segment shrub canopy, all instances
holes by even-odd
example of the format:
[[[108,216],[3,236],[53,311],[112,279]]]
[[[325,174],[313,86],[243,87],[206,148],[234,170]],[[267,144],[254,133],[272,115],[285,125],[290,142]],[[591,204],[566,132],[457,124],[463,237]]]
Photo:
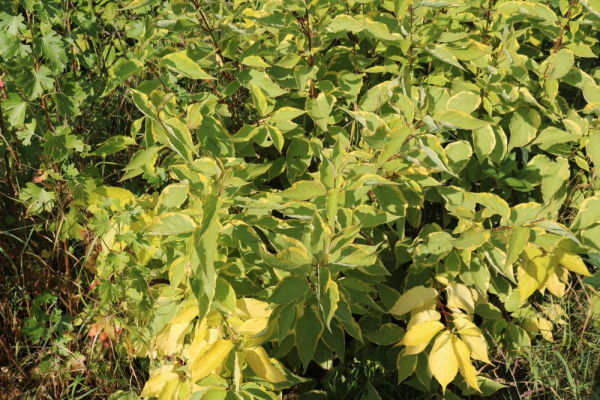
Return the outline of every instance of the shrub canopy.
[[[304,382],[312,363],[328,370],[352,358],[368,359],[421,391],[488,395],[502,387],[488,372],[492,347],[509,363],[528,349],[532,337],[552,340],[557,310],[540,304],[544,298],[561,297],[591,272],[585,261],[598,259],[600,251],[600,195],[596,190],[600,173],[600,70],[597,65],[600,1],[290,0],[181,1],[135,0],[128,2],[5,0],[0,19],[0,56],[4,87],[1,151],[9,173],[8,196],[19,196],[28,218],[49,218],[45,228],[80,257],[97,277],[94,290],[103,305],[93,331],[121,332],[114,345],[121,357],[148,358],[150,375],[140,395],[165,399],[275,399],[278,392]]]

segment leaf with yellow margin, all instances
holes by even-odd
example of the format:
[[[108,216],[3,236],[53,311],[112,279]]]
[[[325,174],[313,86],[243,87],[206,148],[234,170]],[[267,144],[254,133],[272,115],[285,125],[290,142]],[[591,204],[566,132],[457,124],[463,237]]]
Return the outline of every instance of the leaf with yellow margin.
[[[389,311],[392,315],[400,316],[420,307],[429,302],[429,301],[437,296],[437,291],[433,288],[427,288],[424,286],[417,286],[407,291],[399,298],[394,306]]]

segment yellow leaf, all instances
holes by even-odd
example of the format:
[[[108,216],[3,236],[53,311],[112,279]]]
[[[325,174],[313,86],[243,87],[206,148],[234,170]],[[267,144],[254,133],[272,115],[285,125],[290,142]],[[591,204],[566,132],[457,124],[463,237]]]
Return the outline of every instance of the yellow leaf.
[[[180,350],[183,346],[184,334],[191,322],[183,322],[185,323],[170,324],[157,336],[155,344],[160,357],[169,356]]]
[[[170,324],[178,324],[183,323],[190,322],[198,315],[199,311],[197,303],[193,302],[187,303],[189,304],[184,304],[182,308],[174,318],[170,322]]]
[[[407,330],[409,330],[415,325],[419,323],[433,320],[438,321],[441,319],[441,315],[438,311],[432,310],[425,310],[412,315],[410,320],[407,325]]]
[[[477,381],[477,374],[475,368],[472,364],[470,360],[470,352],[468,348],[465,343],[456,336],[452,336],[452,345],[458,364],[461,373],[470,387],[480,392],[479,385]]]
[[[424,350],[425,350],[429,343],[429,342],[414,346],[406,346],[404,350],[404,354],[407,355],[412,355],[420,353]]]
[[[273,310],[268,309],[269,304],[265,302],[250,298],[239,298],[236,303],[236,311],[238,315],[242,318],[246,319],[253,318],[269,318]]]
[[[469,349],[472,358],[491,364],[488,357],[488,347],[484,337],[480,329],[472,322],[465,317],[457,317],[454,318],[453,322],[456,327],[459,334]]]
[[[429,356],[429,364],[432,374],[440,384],[442,387],[444,393],[446,388],[446,387],[455,377],[458,371],[458,362],[452,343],[452,336],[448,331],[444,331],[435,341]]]
[[[218,340],[210,346],[210,347],[194,360],[191,370],[192,377],[195,382],[207,376],[221,364],[226,358],[233,347],[233,343],[229,340]]]
[[[550,341],[548,342],[553,342],[554,340],[552,332],[553,325],[552,324],[548,319],[544,318],[539,318],[538,321],[538,325],[540,333],[541,333],[545,340]]]
[[[467,315],[461,314],[454,314],[453,322],[459,334],[464,335],[476,336],[480,336],[481,332],[479,328],[471,321]]]
[[[482,361],[488,364],[492,364],[488,357],[488,348],[487,343],[483,335],[479,336],[466,336],[461,336],[462,339],[467,346],[471,354],[471,358]]]
[[[427,321],[415,325],[407,331],[400,344],[407,346],[417,346],[423,344],[429,343],[434,336],[440,331],[444,328],[444,325],[438,321]]]
[[[235,355],[234,365],[233,378],[235,389],[238,393],[243,380],[243,374],[242,370],[245,359],[243,352],[236,352]]]
[[[439,321],[441,317],[440,313],[434,310],[428,310],[419,312],[413,314],[407,326],[407,330],[409,330],[416,325],[424,322],[431,321]],[[404,354],[408,355],[417,354],[423,351],[427,346],[429,342],[420,345],[414,346],[405,346]],[[397,345],[401,345],[400,341]]]
[[[564,283],[560,281],[559,277],[556,273],[552,273],[554,274],[549,275],[547,281],[546,279],[545,287],[554,295],[558,297],[562,297],[564,296],[566,287]]]
[[[571,271],[586,276],[591,276],[581,257],[574,253],[562,249],[558,249],[554,251],[554,255],[558,257],[558,262],[566,268]]]
[[[256,347],[260,345],[269,339],[273,333],[274,329],[276,325],[274,324],[267,324],[267,327],[256,335],[252,336],[246,336],[244,339],[244,345],[248,348],[252,348]]]
[[[141,397],[158,397],[162,390],[165,385],[170,381],[175,380],[179,380],[179,375],[174,372],[163,372],[151,377],[146,383],[141,393]]]
[[[462,284],[449,284],[446,289],[448,296],[447,305],[451,308],[459,308],[465,310],[469,314],[474,314],[474,303],[472,295],[468,287]]]
[[[526,259],[531,260],[537,257],[539,257],[543,256],[543,253],[541,249],[533,245],[529,245],[524,249],[523,253],[523,257]]]
[[[208,346],[208,334],[207,323],[206,318],[196,324],[196,327],[194,332],[194,336],[191,344],[187,350],[187,356],[189,360],[189,364],[193,364],[194,360],[203,352],[206,346]]]
[[[403,315],[411,311],[424,305],[437,297],[437,291],[433,288],[427,288],[423,286],[417,286],[406,291],[397,301],[395,305],[391,308],[389,312],[394,315],[399,316]]]
[[[173,400],[176,393],[180,385],[180,383],[179,379],[175,380],[171,380],[167,381],[160,393],[158,397],[158,400]]]
[[[285,375],[273,365],[265,350],[261,346],[253,349],[249,349],[244,352],[249,365],[256,374],[261,378],[269,382],[276,383],[286,381]]]
[[[267,327],[269,319],[267,318],[251,318],[244,322],[238,329],[238,333],[242,335],[254,336],[259,334],[261,332]]]
[[[545,266],[548,261],[549,263],[549,257],[546,256],[542,257],[538,257],[531,261],[525,261],[519,265],[518,272],[518,284],[521,300],[524,301],[528,298],[539,288],[540,288],[547,275],[547,269]]]

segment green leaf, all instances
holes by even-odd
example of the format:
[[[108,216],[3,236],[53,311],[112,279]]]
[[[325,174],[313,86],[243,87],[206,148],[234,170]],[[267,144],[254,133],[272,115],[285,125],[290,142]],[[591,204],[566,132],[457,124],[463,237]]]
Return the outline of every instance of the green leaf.
[[[432,117],[443,125],[447,126],[452,129],[458,129],[456,128],[471,130],[475,130],[483,128],[491,124],[487,122],[482,120],[477,119],[466,113],[462,111],[449,110],[441,113],[436,114]]]
[[[271,122],[290,121],[306,113],[306,111],[297,109],[292,107],[282,107],[275,111],[271,116],[269,120]]]
[[[486,230],[483,231],[479,229],[475,228],[471,228],[461,233],[460,237],[453,241],[453,246],[459,249],[467,250],[472,251],[480,247],[487,242],[490,238],[490,231]]]
[[[174,235],[190,233],[196,228],[196,224],[192,218],[189,215],[174,212],[170,213],[165,213],[153,219],[148,225],[145,230],[150,235]]]
[[[542,186],[542,194],[545,202],[549,203],[557,194],[562,195],[566,194],[560,190],[565,188],[570,175],[569,163],[567,159],[560,157],[554,162],[549,163],[543,171]]]
[[[283,149],[284,143],[284,138],[280,130],[277,128],[273,126],[267,125],[267,130],[269,134],[269,137],[274,145],[281,154]]]
[[[303,300],[306,294],[310,292],[310,285],[305,277],[290,275],[292,276],[285,277],[277,286],[269,299],[269,303],[280,304],[285,304]]]
[[[389,323],[381,325],[376,331],[364,335],[367,339],[374,343],[381,345],[388,345],[393,344],[399,342],[404,332],[399,326],[394,324]]]
[[[261,89],[257,86],[251,83],[250,86],[250,90],[254,106],[255,106],[261,116],[267,115],[268,111],[268,104],[267,99]]]
[[[191,79],[195,79],[214,80],[215,78],[205,72],[199,65],[186,55],[186,51],[182,51],[169,54],[163,57],[161,61],[161,65],[165,66]]]
[[[344,31],[356,33],[361,31],[365,29],[365,26],[357,21],[349,15],[338,15],[331,21],[328,27],[331,31],[336,32]]]
[[[508,146],[509,150],[513,148],[525,146],[535,138],[537,130],[541,124],[541,120],[539,114],[536,110],[525,107],[519,107],[512,116],[509,127],[511,135]]]
[[[469,114],[473,112],[478,108],[481,103],[481,99],[480,96],[472,92],[465,92],[460,92],[448,99],[446,106],[449,110],[457,111],[462,112]]]
[[[573,52],[567,49],[563,49],[553,54],[546,60],[540,64],[540,71],[547,80],[552,80],[559,79],[566,75],[570,71],[574,64],[574,56]]]
[[[68,60],[65,50],[65,46],[59,36],[53,30],[49,30],[42,36],[34,40],[34,46],[37,53],[42,53],[56,71],[62,72],[64,69]]]
[[[250,89],[250,84],[254,84],[265,92],[267,96],[273,98],[281,96],[287,92],[276,85],[268,75],[264,72],[259,71],[255,69],[246,69],[238,74],[238,79],[242,85]]]
[[[217,254],[218,245],[217,241],[221,226],[219,222],[219,214],[222,204],[222,198],[209,195],[204,202],[202,222],[200,228],[196,229],[191,239],[190,258],[193,270],[192,286],[193,292],[198,301],[199,315],[201,321],[210,311],[216,288],[217,276],[215,268],[215,261]]]
[[[331,330],[331,322],[334,316],[338,306],[338,302],[340,298],[340,292],[337,283],[332,279],[329,271],[324,265],[319,268],[319,291],[318,293],[319,307],[323,315],[323,319],[328,330]]]
[[[77,116],[81,114],[80,106],[87,96],[85,92],[78,83],[69,82],[63,85],[62,91],[54,94],[53,97],[59,113],[64,116]]]
[[[461,70],[465,70],[459,62],[457,58],[447,49],[441,45],[435,44],[427,47],[426,46],[426,50],[432,55],[438,59]]]
[[[307,98],[306,103],[306,109],[308,114],[323,131],[328,131],[329,118],[334,105],[336,103],[336,99],[333,95],[321,92],[316,99],[311,98]]]
[[[508,219],[510,216],[510,208],[505,200],[494,194],[490,193],[467,193],[466,199],[480,204],[500,215],[504,218]]]
[[[188,162],[193,162],[193,155],[195,152],[195,148],[193,143],[191,134],[186,125],[177,118],[171,118],[163,122],[167,132],[168,144],[173,150]]]
[[[101,143],[97,149],[91,154],[104,157],[118,152],[128,148],[129,146],[137,144],[133,138],[125,136],[113,136]]]
[[[265,62],[262,58],[258,56],[252,55],[253,56],[248,56],[246,57],[242,60],[242,64],[250,67],[265,68],[269,68],[270,66],[269,64]]]
[[[159,213],[160,213],[181,207],[180,206],[184,203],[188,196],[188,184],[184,183],[177,183],[166,186],[162,191],[158,199],[158,203],[157,208]]]
[[[312,199],[316,197],[324,196],[328,193],[326,189],[320,182],[314,181],[300,181],[293,184],[290,188],[278,193],[278,195],[285,199],[300,200],[307,200]]]
[[[389,311],[389,313],[395,316],[401,316],[413,310],[431,302],[433,300],[437,298],[438,294],[434,288],[429,288],[422,286],[417,286],[410,289],[403,293],[394,306]]]
[[[600,1],[598,0],[582,0],[581,3],[588,11],[597,17],[600,17]]]
[[[11,36],[16,36],[26,30],[25,20],[24,16],[20,14],[14,15],[7,14],[6,12],[0,12],[0,32],[5,32]]]
[[[375,86],[368,90],[361,98],[359,104],[360,109],[368,112],[372,112],[380,108],[389,100],[390,96],[390,82],[386,81]]]
[[[508,1],[498,6],[497,11],[500,13],[510,17],[518,14],[525,15],[534,19],[541,19],[550,22],[556,22],[558,18],[554,12],[547,6],[543,4],[524,1]]]
[[[457,174],[464,169],[470,160],[472,156],[472,149],[469,143],[465,141],[457,141],[453,142],[446,146],[445,153],[448,159],[448,163],[452,171]]]
[[[303,315],[298,318],[295,331],[297,349],[305,371],[308,367],[308,365],[312,359],[315,352],[318,341],[324,328],[323,323],[314,309],[306,307],[304,311]]]
[[[586,152],[588,156],[591,160],[594,165],[595,170],[597,175],[600,176],[600,132],[593,132],[590,136],[588,141],[585,147],[586,148]]]
[[[538,145],[543,148],[547,148],[553,145],[561,143],[566,143],[580,139],[581,135],[576,134],[572,134],[560,129],[553,127],[548,127],[541,132],[532,143]]]
[[[528,244],[530,236],[530,229],[526,227],[516,226],[511,229],[509,239],[507,246],[507,252],[506,259],[504,267],[505,269],[509,267],[514,264],[525,247]]]
[[[28,100],[33,100],[37,98],[42,94],[43,90],[52,90],[54,86],[54,81],[51,77],[51,71],[45,66],[41,66],[38,71],[28,68],[24,68],[21,73],[17,75],[16,82],[19,87],[27,96]]]
[[[454,176],[456,175],[450,170],[448,164],[448,160],[444,150],[436,137],[429,136],[424,138],[426,141],[419,138],[419,144],[421,148],[425,153],[430,160],[440,169]]]
[[[144,114],[158,123],[159,119],[157,113],[154,107],[150,102],[148,97],[145,93],[132,89],[131,90],[132,96],[134,103],[139,110]]]
[[[8,118],[8,122],[14,127],[21,127],[24,123],[27,110],[27,103],[20,98],[16,93],[11,93],[8,98],[2,101],[2,107]]]
[[[110,94],[115,88],[124,83],[132,76],[144,70],[144,65],[141,61],[133,59],[131,60],[120,59],[118,62],[109,69],[109,74],[111,78],[108,82],[101,97],[104,97]]]
[[[496,146],[496,136],[491,126],[489,125],[473,131],[473,146],[478,159],[482,162],[488,155],[490,155]]]
[[[594,224],[598,223],[600,220],[600,194],[596,194],[596,195],[588,198],[583,201],[580,206],[577,214],[570,227],[571,230],[580,230],[589,227]]]
[[[297,181],[299,177],[305,173],[310,165],[312,159],[312,155],[310,149],[310,142],[305,139],[298,139],[291,142],[287,149],[286,158],[286,170],[289,181],[293,183]]]

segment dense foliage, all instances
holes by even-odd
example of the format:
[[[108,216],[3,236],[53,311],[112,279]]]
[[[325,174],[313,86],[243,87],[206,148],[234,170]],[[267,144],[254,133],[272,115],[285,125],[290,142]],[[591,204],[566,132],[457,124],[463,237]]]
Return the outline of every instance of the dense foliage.
[[[407,388],[448,399],[501,393],[508,382],[502,378],[537,340],[553,341],[569,317],[558,301],[570,293],[584,293],[590,312],[583,329],[598,321],[598,275],[591,276],[600,265],[600,135],[599,1],[407,0],[137,0],[120,2],[80,0],[1,0],[0,5],[0,69],[2,76],[1,154],[3,158],[2,253],[18,283],[27,286],[24,263],[48,268],[67,279],[52,285],[70,299],[62,306],[49,291],[29,301],[23,331],[31,344],[52,343],[52,356],[43,362],[41,375],[53,369],[75,374],[97,360],[72,349],[77,329],[89,343],[110,349],[104,356],[140,372],[130,389],[117,392],[114,398],[151,397],[162,399],[277,399],[282,391],[297,394],[314,389],[313,378],[359,361]],[[363,398],[385,398],[368,379]],[[324,393],[316,390],[303,395],[315,399]]]

